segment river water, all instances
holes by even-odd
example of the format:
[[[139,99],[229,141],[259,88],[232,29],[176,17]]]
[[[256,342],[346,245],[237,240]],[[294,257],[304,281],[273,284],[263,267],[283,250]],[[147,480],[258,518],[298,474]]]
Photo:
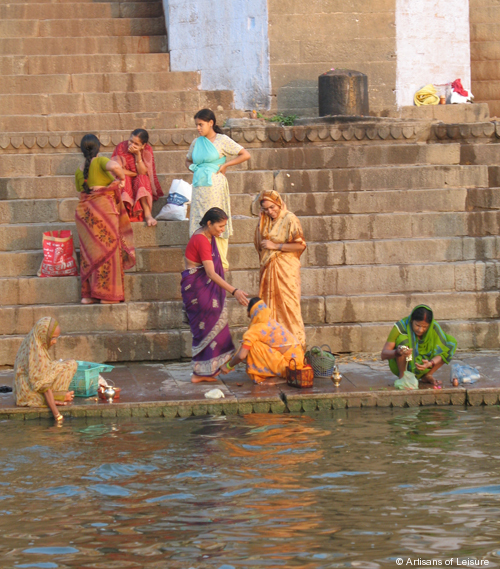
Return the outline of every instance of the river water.
[[[500,563],[500,408],[434,408],[410,409],[354,409],[307,415],[258,415],[168,420],[67,420],[61,429],[48,421],[0,422],[0,568],[100,568],[105,569],[160,568],[164,569],[297,568],[312,569],[397,567],[397,558],[402,558],[404,567],[433,563],[437,566],[477,565],[497,567]]]

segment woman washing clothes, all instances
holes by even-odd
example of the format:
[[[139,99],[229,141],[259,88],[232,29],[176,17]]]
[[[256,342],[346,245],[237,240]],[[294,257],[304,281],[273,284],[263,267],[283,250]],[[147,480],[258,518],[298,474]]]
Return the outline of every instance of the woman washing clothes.
[[[148,144],[149,136],[147,131],[139,128],[133,131],[128,140],[122,142],[117,145],[112,155],[112,159],[118,161],[124,170],[126,176],[125,183],[121,196],[131,221],[136,222],[145,221],[148,226],[156,226],[157,222],[152,215],[153,202],[164,195],[156,173],[155,161],[152,147]]]
[[[228,269],[229,265],[227,260],[228,240],[233,231],[231,217],[229,188],[226,176],[227,168],[244,162],[250,159],[250,153],[229,137],[223,134],[221,130],[217,125],[215,114],[209,109],[202,109],[196,113],[194,117],[199,136],[191,145],[187,154],[186,167],[193,172],[193,190],[190,210],[189,231],[190,237],[199,228],[199,224],[206,211],[213,207],[221,208],[228,216],[227,226],[223,234],[216,237],[219,253],[221,257],[223,269]],[[235,156],[230,160],[226,162],[228,156]]]
[[[262,191],[257,199],[261,209],[259,222],[255,234],[255,244],[260,260],[260,283],[259,294],[271,311],[272,318],[279,322],[297,338],[305,350],[306,342],[305,330],[301,312],[301,302],[300,258],[306,247],[301,225],[299,220],[293,213],[289,212],[279,193],[274,191]]]
[[[219,208],[213,208],[208,210],[199,223],[199,227],[189,240],[185,253],[185,269],[182,274],[181,287],[182,297],[192,334],[192,364],[193,368],[192,383],[217,381],[220,366],[229,360],[234,350],[228,324],[228,314],[226,302],[226,291],[236,298],[239,303],[245,307],[248,303],[248,298],[245,292],[232,286],[225,281],[221,258],[218,249],[217,238],[224,233],[228,220],[227,214]]]
[[[248,315],[251,319],[250,326],[244,334],[241,348],[229,361],[220,368],[221,373],[226,374],[233,370],[238,363],[246,360],[246,372],[255,383],[261,383],[266,380],[275,377],[286,378],[286,368],[290,365],[290,361],[294,358],[297,369],[303,369],[306,365],[304,361],[304,352],[300,343],[289,331],[271,317],[271,311],[259,297],[253,297],[248,304]]]
[[[381,354],[381,360],[388,360],[391,371],[401,379],[407,370],[413,373],[421,384],[429,384],[437,388],[442,383],[434,378],[434,373],[445,364],[449,364],[456,350],[457,344],[455,338],[445,333],[440,326],[434,319],[432,310],[427,305],[417,305],[409,316],[396,323],[392,329]],[[407,360],[411,355],[411,360]]]
[[[120,190],[125,184],[125,175],[121,166],[113,160],[99,156],[100,142],[94,134],[87,134],[82,139],[80,145],[85,161],[75,174],[76,187],[80,194],[80,200],[75,211],[75,220],[80,242],[80,267],[82,298],[82,304],[102,303],[112,304],[124,301],[124,270],[135,266],[135,255],[132,228],[120,195]]]
[[[69,360],[62,362],[56,362],[51,359],[48,350],[51,346],[55,345],[61,332],[57,321],[49,317],[44,317],[37,322],[29,334],[23,341],[18,351],[14,366],[14,385],[13,394],[16,400],[16,405],[34,407],[49,407],[56,421],[61,422],[63,418],[56,407],[67,405],[73,401],[74,391],[68,391],[70,383],[77,370],[77,361]]]

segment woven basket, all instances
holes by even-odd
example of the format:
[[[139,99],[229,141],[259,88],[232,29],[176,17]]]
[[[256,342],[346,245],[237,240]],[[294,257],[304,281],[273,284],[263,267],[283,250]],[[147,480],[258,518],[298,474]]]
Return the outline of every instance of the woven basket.
[[[314,346],[306,354],[306,359],[313,369],[315,377],[331,378],[334,372],[335,360],[335,356],[333,355],[329,346],[325,344],[320,347]],[[329,348],[326,350],[322,349],[324,348]]]

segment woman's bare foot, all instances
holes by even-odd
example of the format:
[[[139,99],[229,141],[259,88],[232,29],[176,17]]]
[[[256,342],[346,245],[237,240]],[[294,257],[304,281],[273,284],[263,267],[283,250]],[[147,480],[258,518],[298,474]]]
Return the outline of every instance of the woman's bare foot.
[[[82,298],[81,300],[81,304],[87,305],[96,303],[100,303],[98,299],[90,298]]]
[[[148,227],[153,227],[157,225],[157,220],[153,217],[150,215],[145,215],[145,221]]]
[[[103,304],[118,304],[121,302],[119,301],[111,301],[101,300],[100,303]]]
[[[217,380],[217,376],[220,374],[217,374],[213,376],[201,376],[194,374],[193,374],[191,378],[191,382],[193,383],[208,382],[216,382]]]
[[[439,387],[440,385],[441,387],[442,383],[440,380],[436,380],[429,372],[420,379],[420,383],[424,383]]]
[[[59,401],[55,400],[55,404],[58,406],[65,406],[68,404],[73,402],[74,398],[74,391],[67,391],[65,395],[64,401]]]

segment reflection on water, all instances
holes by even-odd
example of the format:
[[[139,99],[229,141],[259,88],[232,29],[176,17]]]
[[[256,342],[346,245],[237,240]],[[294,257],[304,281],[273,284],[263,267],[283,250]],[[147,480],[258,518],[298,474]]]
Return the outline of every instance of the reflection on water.
[[[0,451],[0,567],[108,569],[159,568],[165,569],[296,568],[311,569],[396,567],[395,558],[434,559],[465,558],[489,559],[489,567],[496,567],[499,561],[500,499],[500,409],[425,408],[344,410],[314,415],[251,415],[243,417],[194,418],[183,420],[106,421],[67,421],[61,430],[46,422],[2,422],[2,447]]]

